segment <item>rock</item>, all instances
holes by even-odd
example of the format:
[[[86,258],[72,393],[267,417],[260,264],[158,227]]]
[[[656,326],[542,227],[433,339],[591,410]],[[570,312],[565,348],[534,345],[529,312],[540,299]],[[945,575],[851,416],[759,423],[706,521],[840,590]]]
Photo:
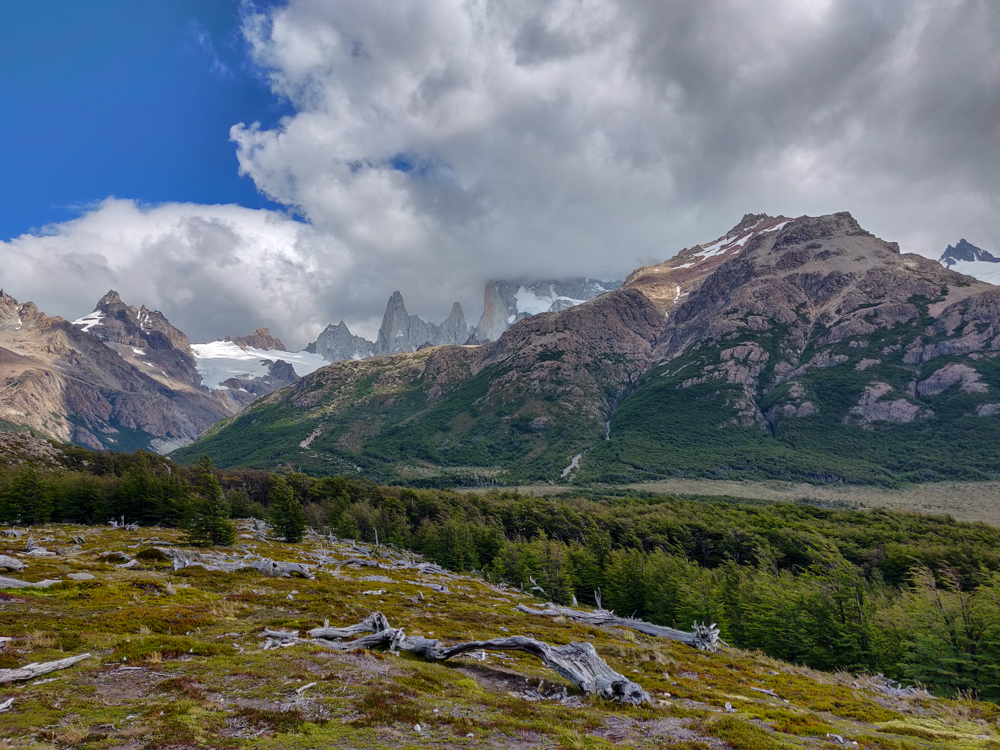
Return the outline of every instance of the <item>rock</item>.
[[[241,337],[226,337],[223,341],[230,341],[236,344],[242,349],[250,348],[267,351],[287,351],[282,341],[270,335],[269,328],[259,328],[253,333],[247,336]]]
[[[961,385],[959,390],[964,393],[987,393],[988,387],[986,383],[981,382],[979,372],[970,366],[959,363],[950,363],[935,372],[930,376],[916,385],[916,395],[920,397],[934,396],[942,393],[957,384]]]
[[[71,573],[66,576],[68,578],[75,581],[87,581],[96,580],[95,576],[89,573],[85,572],[78,572],[74,573]]]
[[[347,360],[359,360],[374,356],[375,352],[375,344],[361,337],[352,334],[343,320],[337,325],[329,325],[319,336],[316,341],[306,346],[306,351],[318,354],[327,361],[332,362]]]
[[[463,344],[471,334],[459,302],[455,302],[447,319],[439,325],[429,324],[417,316],[408,314],[401,294],[397,290],[391,296],[388,302],[374,350],[376,355],[410,352],[414,352],[421,344],[428,343],[433,346],[446,344],[457,345]]]
[[[857,416],[861,424],[868,424],[878,421],[897,423],[908,423],[919,417],[933,416],[933,411],[925,409],[904,399],[885,401],[879,400],[893,390],[890,385],[880,382],[874,382],[866,387],[857,405],[851,409],[851,413]]]

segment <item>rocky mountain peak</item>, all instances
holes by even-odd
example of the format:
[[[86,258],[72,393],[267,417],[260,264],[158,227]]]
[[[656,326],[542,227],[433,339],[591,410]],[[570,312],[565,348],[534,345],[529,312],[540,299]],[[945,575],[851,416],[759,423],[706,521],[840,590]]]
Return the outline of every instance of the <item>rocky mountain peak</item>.
[[[319,336],[315,342],[309,344],[306,348],[307,352],[318,354],[329,362],[364,359],[373,356],[375,352],[375,347],[374,343],[363,338],[352,334],[345,322],[341,320],[337,325],[329,325]]]
[[[960,262],[979,262],[1000,263],[1000,258],[995,257],[989,252],[981,249],[962,238],[955,246],[949,245],[941,257],[939,261],[943,266],[951,268]]]
[[[396,290],[389,298],[374,350],[375,355],[413,352],[425,343],[434,346],[446,344],[462,344],[468,339],[470,332],[461,305],[457,302],[453,305],[448,317],[439,325],[426,322],[416,315],[408,315],[402,295]]]
[[[242,349],[252,348],[267,351],[287,351],[282,341],[275,337],[271,336],[268,328],[264,327],[256,329],[254,333],[241,337],[226,337],[223,341],[230,341],[236,344]]]
[[[125,306],[118,292],[114,290],[109,290],[98,302],[95,309],[101,309],[120,306]]]

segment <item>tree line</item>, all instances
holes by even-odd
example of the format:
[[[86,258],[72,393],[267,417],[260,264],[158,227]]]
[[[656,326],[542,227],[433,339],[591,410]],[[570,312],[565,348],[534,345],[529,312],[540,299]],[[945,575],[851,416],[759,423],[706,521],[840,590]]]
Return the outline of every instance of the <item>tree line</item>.
[[[219,471],[207,459],[183,468],[159,456],[137,454],[97,454],[63,470],[23,466],[0,469],[0,521],[25,525],[51,522],[100,523],[123,516],[142,525],[164,524],[186,528],[192,543],[226,545],[235,539],[231,518],[267,518],[282,539],[299,541],[308,525],[320,532],[411,549],[455,571],[477,571],[494,580],[526,588],[538,584],[551,601],[594,603],[594,591],[601,591],[606,608],[686,630],[695,620],[716,622],[728,643],[820,669],[881,672],[896,679],[917,681],[942,694],[970,691],[987,700],[1000,701],[1000,528],[888,511],[848,511],[793,504],[755,504],[653,497],[538,498],[501,490],[473,493],[380,486],[363,480],[250,470]]]

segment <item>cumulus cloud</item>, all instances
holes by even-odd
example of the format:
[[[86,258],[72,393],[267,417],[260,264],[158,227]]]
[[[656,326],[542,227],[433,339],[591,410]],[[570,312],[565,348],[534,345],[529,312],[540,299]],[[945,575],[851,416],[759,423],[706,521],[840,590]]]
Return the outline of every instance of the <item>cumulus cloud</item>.
[[[43,238],[19,238],[18,251],[40,257],[52,246],[95,279],[128,277],[165,308],[184,300],[205,317],[200,329],[219,335],[241,329],[249,311],[291,338],[342,316],[371,335],[390,291],[401,289],[411,311],[439,321],[457,298],[474,319],[481,302],[481,283],[492,277],[563,276],[622,277],[635,267],[719,236],[748,212],[796,215],[851,210],[866,228],[911,250],[934,256],[961,235],[991,250],[1000,250],[997,175],[1000,168],[1000,4],[988,0],[714,0],[676,4],[653,0],[428,0],[424,2],[291,0],[286,5],[246,13],[243,29],[255,64],[265,70],[274,93],[292,103],[295,113],[268,130],[255,123],[236,123],[230,131],[241,169],[262,192],[306,221],[236,208],[176,206],[146,209],[115,201]],[[91,220],[113,234],[114,212],[126,212],[138,230],[108,244],[80,242]]]
[[[163,310],[172,322],[196,341],[248,333],[260,326],[270,326],[297,347],[312,339],[339,305],[348,310],[358,305],[352,294],[368,295],[376,290],[353,289],[341,282],[353,263],[349,253],[328,237],[318,237],[313,228],[279,213],[228,206],[173,204],[145,207],[128,200],[108,199],[76,220],[48,227],[41,235],[24,235],[3,244],[0,254],[0,277],[6,290],[22,301],[30,299],[49,314],[75,318],[92,310],[97,299],[111,288],[118,290],[127,303]],[[373,320],[349,319],[357,327],[372,328]]]

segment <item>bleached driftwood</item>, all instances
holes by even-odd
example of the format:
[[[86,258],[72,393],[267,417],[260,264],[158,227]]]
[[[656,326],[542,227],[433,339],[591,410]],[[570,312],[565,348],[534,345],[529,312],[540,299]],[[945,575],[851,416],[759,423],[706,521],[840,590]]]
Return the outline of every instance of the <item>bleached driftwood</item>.
[[[700,650],[714,652],[722,642],[719,638],[719,630],[715,624],[707,625],[695,623],[691,632],[679,630],[646,622],[642,620],[620,617],[607,610],[585,611],[559,606],[549,602],[543,610],[533,609],[521,603],[514,609],[528,614],[555,617],[563,617],[594,626],[608,625],[628,628],[655,637],[679,641]]]
[[[618,702],[636,705],[650,702],[649,696],[642,687],[612,669],[598,654],[591,643],[573,643],[558,647],[528,637],[520,636],[459,643],[449,647],[443,646],[439,640],[406,635],[403,630],[391,627],[384,615],[376,612],[361,622],[344,628],[333,628],[326,626],[309,631],[312,640],[308,642],[340,651],[354,651],[386,646],[392,651],[405,651],[431,661],[443,661],[467,652],[482,651],[522,651],[540,658],[544,664],[569,680],[582,691]]]
[[[47,579],[37,582],[29,582],[2,576],[0,576],[0,588],[27,588],[31,587],[40,588],[45,588],[61,581],[56,580]]]
[[[248,555],[241,559],[218,555],[210,555],[163,547],[155,547],[172,561],[175,571],[188,567],[201,567],[209,571],[230,573],[250,569],[271,577],[290,577],[294,575],[309,579],[314,578],[309,566],[302,563],[277,561]]]
[[[34,663],[15,669],[0,669],[0,683],[29,680],[49,673],[67,668],[74,665],[83,660],[90,658],[89,652],[51,662]]]
[[[13,571],[20,571],[24,569],[24,564],[15,558],[5,555],[0,555],[0,569],[5,569]]]
[[[117,521],[113,519],[109,522],[113,529],[123,529],[129,531],[138,531],[139,527],[138,523],[125,523],[125,516],[121,516],[120,521]]]

